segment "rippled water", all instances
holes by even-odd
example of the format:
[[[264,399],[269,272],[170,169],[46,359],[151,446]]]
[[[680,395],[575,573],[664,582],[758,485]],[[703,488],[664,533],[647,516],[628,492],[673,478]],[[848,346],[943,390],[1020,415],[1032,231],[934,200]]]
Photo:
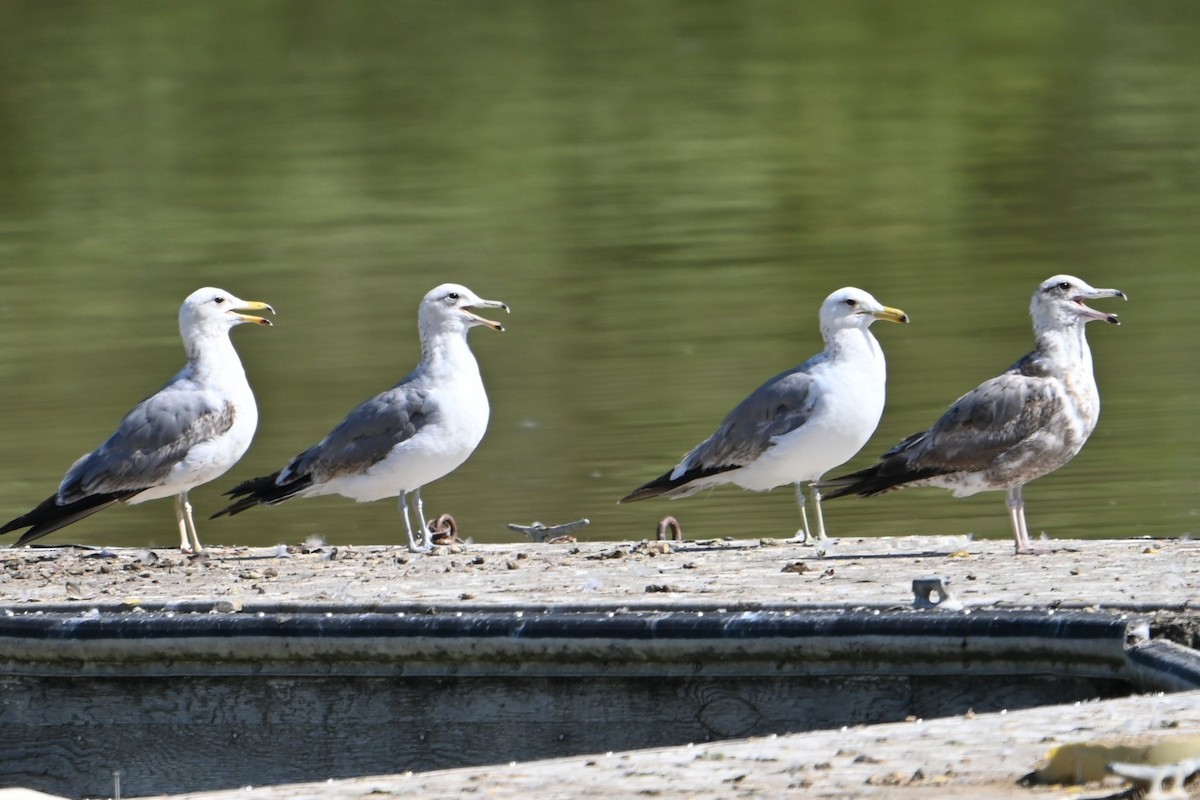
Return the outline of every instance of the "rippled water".
[[[451,510],[477,540],[512,540],[503,523],[592,518],[586,538],[648,536],[662,513],[677,513],[690,537],[788,535],[797,525],[789,489],[758,496],[731,487],[679,502],[614,503],[628,490],[668,468],[759,382],[817,352],[816,308],[830,290],[853,283],[911,314],[912,326],[875,326],[890,361],[889,403],[877,436],[847,470],[929,423],[957,396],[1009,365],[1032,344],[1026,309],[1034,285],[1058,271],[1128,292],[1121,328],[1090,328],[1105,410],[1097,432],[1076,462],[1027,489],[1030,529],[1058,536],[1172,536],[1196,531],[1200,502],[1195,312],[1200,244],[1200,5],[1133,2],[559,3],[0,2],[0,455],[0,518],[22,513],[50,493],[74,458],[102,442],[126,410],[181,366],[175,318],[180,300],[203,284],[275,304],[277,328],[234,331],[263,414],[255,446],[227,478],[192,493],[199,514],[211,513],[234,481],[273,470],[319,438],[354,405],[402,377],[416,362],[415,305],[428,288],[451,279],[512,305],[508,334],[471,333],[494,407],[489,435],[468,465],[424,491],[429,511]],[[395,506],[321,497],[202,524],[201,537],[213,544],[271,544],[321,534],[336,542],[402,542]],[[958,500],[933,489],[829,503],[826,518],[833,535],[921,533],[1009,536],[1001,494]],[[169,502],[106,511],[47,540],[171,545],[176,539]]]

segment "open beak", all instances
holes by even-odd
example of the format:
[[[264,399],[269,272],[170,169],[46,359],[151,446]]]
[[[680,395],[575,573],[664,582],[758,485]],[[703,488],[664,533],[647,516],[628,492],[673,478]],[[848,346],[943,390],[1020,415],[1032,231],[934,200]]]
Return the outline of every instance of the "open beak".
[[[503,332],[505,329],[501,323],[481,317],[464,308],[461,312],[476,324],[485,326],[497,331]],[[471,304],[471,308],[486,307],[503,309],[507,313],[512,313],[506,303],[500,301],[488,300],[480,300]]]
[[[1119,297],[1127,301],[1128,299],[1124,292],[1116,289],[1090,289],[1075,295],[1072,299],[1082,310],[1082,314],[1085,318],[1104,321],[1110,324],[1119,325],[1120,321],[1117,315],[1095,310],[1086,305],[1084,301],[1112,297]]]
[[[263,317],[248,314],[238,313],[242,311],[270,311],[273,315],[275,312],[272,306],[264,302],[256,301],[241,301],[238,306],[228,312],[238,318],[243,322],[256,324],[262,326],[270,326],[274,323]]]
[[[882,307],[882,309],[871,312],[875,319],[896,323],[908,323],[909,319],[908,315],[900,309],[889,307]]]

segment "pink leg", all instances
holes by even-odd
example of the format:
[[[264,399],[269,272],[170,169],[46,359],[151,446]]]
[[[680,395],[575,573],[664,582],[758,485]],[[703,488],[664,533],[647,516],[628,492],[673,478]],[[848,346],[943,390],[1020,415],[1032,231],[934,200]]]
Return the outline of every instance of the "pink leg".
[[[1007,505],[1013,529],[1017,554],[1027,554],[1037,552],[1033,547],[1028,533],[1023,501],[1022,486],[1009,488],[1007,498]]]

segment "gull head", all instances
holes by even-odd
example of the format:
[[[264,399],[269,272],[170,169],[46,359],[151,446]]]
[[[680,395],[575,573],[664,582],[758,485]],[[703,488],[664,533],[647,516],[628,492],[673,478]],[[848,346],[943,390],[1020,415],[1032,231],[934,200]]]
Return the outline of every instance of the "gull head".
[[[243,300],[228,292],[218,288],[206,287],[195,291],[186,298],[181,307],[179,317],[181,335],[186,340],[208,335],[223,334],[235,326],[245,323],[251,323],[262,326],[273,325],[269,320],[263,317],[242,313],[246,311],[275,311],[270,305],[264,302]]]
[[[1051,277],[1041,283],[1032,298],[1030,310],[1036,330],[1081,326],[1093,320],[1100,320],[1113,324],[1119,324],[1118,315],[1099,311],[1086,305],[1084,301],[1113,297],[1128,298],[1122,291],[1115,289],[1099,289],[1091,286],[1080,278],[1065,274]]]
[[[876,321],[881,320],[896,323],[908,323],[909,319],[906,313],[898,309],[885,306],[880,303],[869,293],[855,287],[845,287],[830,294],[822,304],[820,312],[820,324],[823,332],[830,333],[840,329],[866,328]]]
[[[500,323],[474,314],[471,309],[484,307],[500,308],[509,313],[509,308],[504,302],[482,299],[466,287],[458,284],[446,283],[435,288],[425,295],[419,308],[419,322],[422,333],[455,332],[465,332],[475,326],[483,326],[502,332],[505,327]]]

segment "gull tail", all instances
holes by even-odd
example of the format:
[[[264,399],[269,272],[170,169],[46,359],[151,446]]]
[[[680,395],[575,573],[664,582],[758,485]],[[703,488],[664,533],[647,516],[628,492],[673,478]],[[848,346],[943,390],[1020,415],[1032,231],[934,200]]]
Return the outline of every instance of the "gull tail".
[[[626,503],[663,495],[677,485],[669,480],[670,472],[639,487],[620,499],[618,503]]]
[[[666,473],[634,490],[617,502],[622,503],[631,502],[658,496],[665,496],[671,499],[685,497],[711,485],[709,482],[694,483],[702,479],[739,468],[735,465],[716,468],[694,468],[672,479],[673,470]]]
[[[856,495],[866,497],[882,493],[903,484],[905,480],[893,481],[886,481],[881,476],[882,462],[866,469],[833,478],[821,480],[818,485],[824,500],[834,499],[849,495]]]
[[[869,468],[845,475],[820,481],[818,487],[822,493],[822,499],[828,500],[850,495],[870,497],[947,474],[947,470],[930,468],[912,469],[906,466],[901,459],[883,461]],[[827,492],[830,487],[834,491]]]
[[[142,490],[133,490],[111,493],[105,493],[88,496],[76,501],[62,505],[57,503],[58,495],[52,495],[28,513],[12,520],[0,528],[0,534],[6,533],[23,528],[30,528],[18,540],[14,546],[24,545],[93,514],[115,503],[129,498]]]
[[[912,464],[903,448],[925,434],[916,434],[889,451],[874,466],[852,473],[820,481],[818,485],[824,499],[833,499],[854,494],[865,498],[948,474],[948,470],[935,467],[919,467]],[[834,491],[826,492],[830,487]]]
[[[281,485],[277,484],[280,471],[270,475],[249,479],[223,494],[236,499],[229,505],[210,516],[210,520],[225,515],[235,515],[258,505],[274,505],[282,502],[301,492],[312,484],[312,478],[306,475]]]

